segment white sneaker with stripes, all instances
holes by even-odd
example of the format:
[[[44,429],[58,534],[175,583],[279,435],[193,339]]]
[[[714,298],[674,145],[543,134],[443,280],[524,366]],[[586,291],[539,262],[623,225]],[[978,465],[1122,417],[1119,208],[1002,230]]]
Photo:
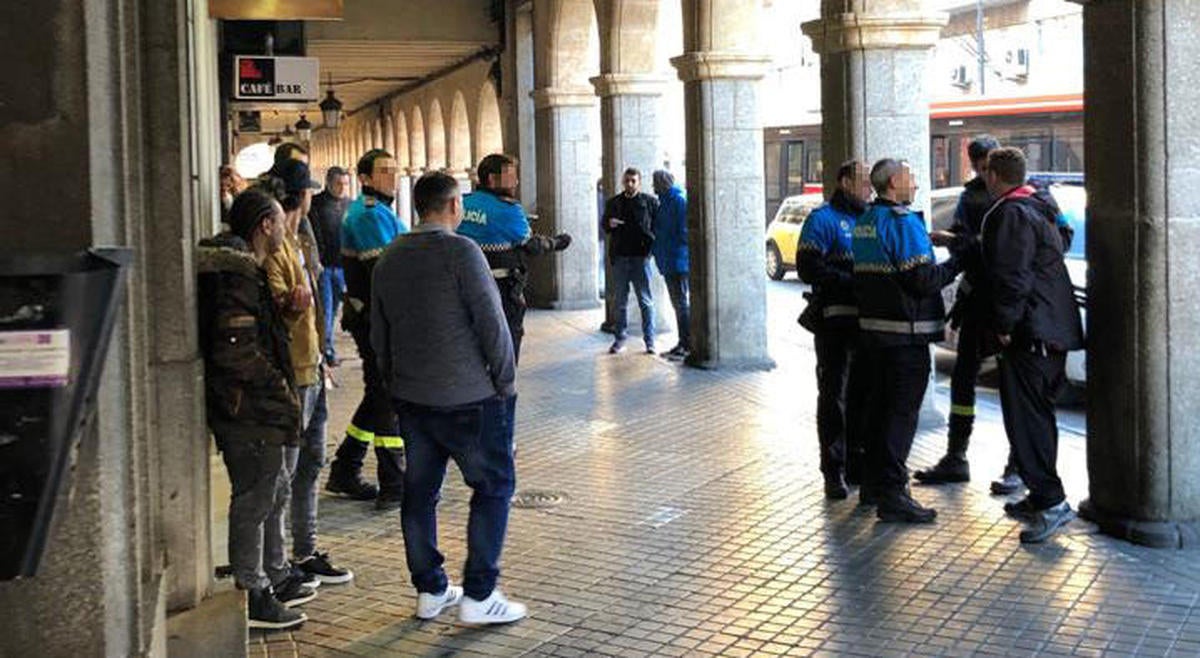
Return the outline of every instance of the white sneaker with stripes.
[[[502,624],[514,622],[527,616],[527,607],[523,604],[509,601],[498,589],[494,589],[489,597],[481,601],[477,601],[469,597],[464,596],[459,610],[459,618],[461,622],[469,624]]]
[[[463,596],[463,588],[448,583],[446,590],[440,594],[418,593],[418,599],[416,616],[421,619],[428,620],[436,618],[447,608],[459,603]]]

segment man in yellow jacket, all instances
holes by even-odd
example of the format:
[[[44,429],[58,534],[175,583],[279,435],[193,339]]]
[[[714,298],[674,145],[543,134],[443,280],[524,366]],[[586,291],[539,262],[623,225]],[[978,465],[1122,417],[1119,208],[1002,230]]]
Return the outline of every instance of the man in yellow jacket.
[[[308,165],[299,160],[289,159],[275,165],[270,172],[268,184],[274,187],[286,214],[285,238],[281,248],[264,263],[272,296],[288,330],[290,355],[302,408],[302,428],[300,446],[288,450],[286,464],[292,478],[291,525],[293,540],[293,564],[301,571],[309,583],[346,583],[353,579],[353,573],[332,564],[327,553],[318,552],[316,548],[318,479],[325,460],[325,428],[328,414],[322,363],[322,326],[319,296],[314,294],[321,270],[315,242],[307,217],[313,188]]]

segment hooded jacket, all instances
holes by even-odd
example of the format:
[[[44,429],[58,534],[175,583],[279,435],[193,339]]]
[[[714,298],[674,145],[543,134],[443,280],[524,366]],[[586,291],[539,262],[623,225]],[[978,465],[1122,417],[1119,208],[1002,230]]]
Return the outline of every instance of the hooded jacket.
[[[1039,344],[1058,351],[1070,351],[1083,347],[1082,325],[1064,258],[1064,241],[1055,219],[1058,214],[1057,206],[1049,203],[1030,186],[1021,186],[1012,190],[996,201],[983,220],[981,241],[988,309],[987,324],[997,335],[1010,335],[1014,346],[1027,347]]]
[[[275,308],[265,272],[258,264],[245,241],[231,234],[226,233],[200,242],[197,252],[199,343],[204,360],[208,425],[221,445],[230,440],[248,441],[261,440],[274,444],[295,444],[299,439],[300,407],[296,393],[288,350],[287,332]]]
[[[682,189],[677,186],[671,186],[668,190],[657,196],[659,203],[654,218],[652,231],[655,237],[652,250],[655,261],[660,273],[665,275],[676,274],[687,274],[689,270],[688,231],[687,222],[687,201]]]

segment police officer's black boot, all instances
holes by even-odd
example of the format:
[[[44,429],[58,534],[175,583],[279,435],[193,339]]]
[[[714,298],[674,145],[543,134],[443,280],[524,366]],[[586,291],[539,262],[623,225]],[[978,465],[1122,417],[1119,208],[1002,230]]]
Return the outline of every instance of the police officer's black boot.
[[[930,523],[936,519],[937,513],[935,509],[924,507],[912,498],[907,487],[885,489],[881,492],[878,499],[876,513],[879,520],[889,522],[920,523]]]
[[[949,424],[949,442],[948,451],[934,467],[914,472],[914,478],[924,484],[937,484],[966,482],[970,480],[969,464],[966,458],[966,453],[974,417],[955,414],[951,414]]]
[[[362,467],[368,444],[348,435],[342,442],[330,467],[330,474],[326,486],[326,491],[344,495],[355,500],[371,500],[377,497],[378,489],[362,477]]]
[[[829,473],[824,476],[824,490],[826,498],[832,500],[843,500],[848,497],[849,491],[846,483],[840,471],[839,472]]]
[[[378,466],[378,474],[380,485],[375,505],[376,510],[387,511],[399,509],[403,499],[403,482],[405,463],[405,457],[404,448],[388,448],[376,445],[375,450]]]

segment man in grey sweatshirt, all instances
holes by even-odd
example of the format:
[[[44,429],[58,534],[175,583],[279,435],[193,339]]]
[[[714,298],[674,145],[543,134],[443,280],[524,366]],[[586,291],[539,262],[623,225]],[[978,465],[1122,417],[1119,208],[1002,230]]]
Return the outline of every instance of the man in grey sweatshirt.
[[[508,600],[495,586],[515,481],[513,454],[513,419],[516,398],[513,346],[496,287],[482,251],[472,240],[454,233],[463,216],[462,200],[456,179],[441,173],[429,173],[416,182],[412,198],[421,223],[413,232],[397,237],[378,262],[372,275],[371,341],[399,418],[408,454],[401,511],[407,563],[418,594],[417,617],[430,620],[460,601],[459,617],[462,622],[478,624],[510,623],[526,616],[526,606]],[[452,457],[472,491],[468,529],[468,552],[462,587],[451,585],[443,568],[444,557],[437,549],[436,507],[448,462]]]

